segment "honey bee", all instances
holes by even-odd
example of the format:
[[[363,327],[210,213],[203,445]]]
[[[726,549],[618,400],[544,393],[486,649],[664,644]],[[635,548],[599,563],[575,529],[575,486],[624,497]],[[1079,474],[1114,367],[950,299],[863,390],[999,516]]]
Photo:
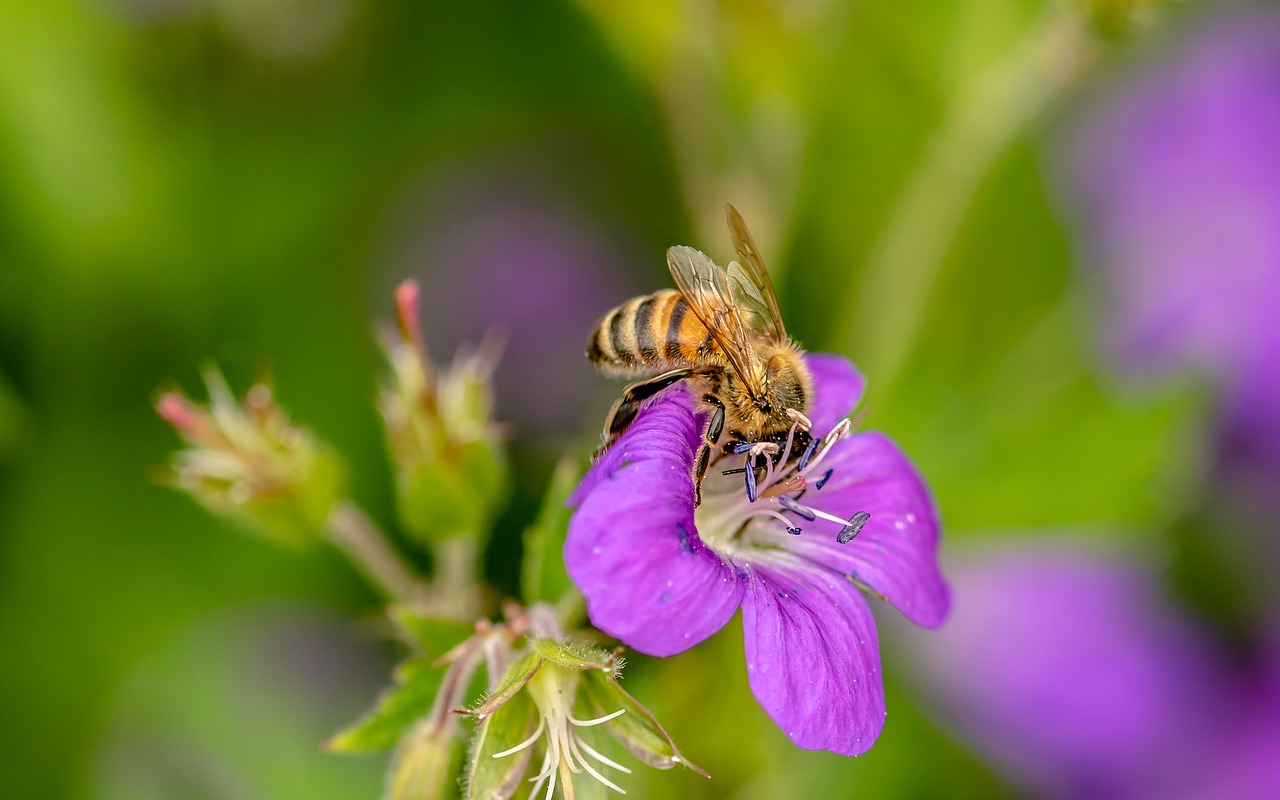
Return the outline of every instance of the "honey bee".
[[[725,206],[730,237],[740,260],[721,268],[700,251],[682,245],[667,250],[668,265],[678,291],[667,289],[629,300],[603,316],[590,341],[586,357],[609,377],[633,379],[609,412],[597,458],[631,425],[645,400],[681,380],[693,386],[710,413],[692,472],[699,503],[702,480],[712,459],[726,452],[746,452],[751,444],[774,450],[796,429],[800,451],[809,440],[807,415],[813,399],[813,382],[800,348],[786,334],[768,273],[745,223],[732,205]]]

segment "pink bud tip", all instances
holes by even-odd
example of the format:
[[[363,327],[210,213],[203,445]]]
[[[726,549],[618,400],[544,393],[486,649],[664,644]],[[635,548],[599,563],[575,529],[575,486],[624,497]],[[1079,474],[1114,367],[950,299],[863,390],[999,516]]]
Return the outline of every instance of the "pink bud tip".
[[[414,345],[421,340],[421,336],[418,321],[420,290],[418,282],[412,279],[408,279],[399,284],[395,290],[394,297],[397,319],[402,335],[406,342]]]
[[[213,438],[217,438],[217,431],[204,413],[179,392],[166,392],[157,400],[156,409],[159,416],[171,425],[183,436],[193,443],[208,444]]]
[[[397,286],[394,296],[398,326],[403,339],[417,356],[425,375],[431,376],[431,365],[419,322],[419,306],[420,290],[418,282],[413,279],[407,279]]]
[[[184,431],[198,424],[197,419],[198,413],[189,401],[178,392],[167,392],[160,397],[156,404],[157,413],[165,420],[180,431]]]

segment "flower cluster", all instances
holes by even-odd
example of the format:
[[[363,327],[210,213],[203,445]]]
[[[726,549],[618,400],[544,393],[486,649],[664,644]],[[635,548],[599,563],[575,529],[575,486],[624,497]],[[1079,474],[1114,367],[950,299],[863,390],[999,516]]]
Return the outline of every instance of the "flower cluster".
[[[677,384],[642,409],[632,426],[587,474],[572,500],[576,505],[565,549],[566,566],[585,598],[592,623],[642,653],[664,657],[687,650],[717,632],[741,607],[750,687],[765,710],[799,747],[856,755],[868,749],[880,733],[886,716],[874,619],[860,588],[892,603],[919,625],[937,627],[947,614],[951,597],[935,563],[940,527],[930,495],[915,469],[888,437],[872,432],[851,434],[846,417],[860,398],[865,381],[847,360],[828,355],[809,355],[806,362],[814,378],[813,443],[793,459],[792,440],[776,455],[749,450],[742,469],[713,464],[696,505],[691,469],[707,418],[688,391]]]
[[[492,371],[497,360],[497,345],[491,341],[472,353],[460,353],[449,370],[438,371],[429,356],[418,321],[419,287],[415,281],[406,281],[397,288],[395,298],[399,336],[385,346],[392,373],[381,393],[379,404],[396,473],[397,499],[402,517],[409,531],[424,542],[463,536],[477,537],[485,532],[505,491],[506,473],[499,428],[493,423]]]
[[[706,775],[683,757],[650,713],[616,682],[624,665],[620,655],[585,643],[580,636],[566,636],[554,609],[538,602],[525,609],[511,604],[502,623],[478,622],[472,631],[440,655],[441,624],[401,608],[393,614],[421,655],[400,668],[398,685],[384,695],[375,711],[328,742],[329,750],[355,752],[398,741],[386,790],[390,800],[415,800],[448,796],[457,784],[455,764],[464,736],[458,721],[467,717],[476,721],[464,774],[467,798],[504,798],[513,796],[522,784],[533,783],[526,796],[535,797],[544,789],[549,800],[559,785],[565,797],[573,797],[575,782],[590,780],[620,793],[626,793],[607,772],[629,774],[632,770],[606,755],[605,733],[645,764],[666,770],[680,764]],[[487,692],[472,701],[468,691],[481,668],[487,675]],[[525,778],[538,749],[542,757],[532,776]]]
[[[179,433],[189,447],[175,454],[167,478],[216,514],[229,516],[248,528],[286,545],[302,545],[317,539],[333,509],[344,495],[346,470],[336,454],[309,431],[292,424],[267,383],[261,381],[250,388],[241,402],[236,401],[220,372],[211,368],[204,373],[210,399],[208,407],[199,406],[177,391],[164,392],[156,403],[157,413]]]

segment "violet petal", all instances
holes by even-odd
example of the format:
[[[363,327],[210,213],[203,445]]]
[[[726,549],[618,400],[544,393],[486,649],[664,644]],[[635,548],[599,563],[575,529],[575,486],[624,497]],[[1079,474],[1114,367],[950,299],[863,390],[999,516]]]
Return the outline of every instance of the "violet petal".
[[[796,745],[805,749],[824,749],[850,756],[865,752],[873,744],[885,723],[885,704],[874,621],[864,598],[846,579],[836,573],[791,559],[775,561],[771,567],[752,566],[749,588],[742,605],[749,684],[758,702]]]
[[[564,557],[570,577],[585,596],[589,618],[595,626],[638,651],[652,656],[668,656],[687,650],[716,632],[730,619],[742,600],[743,586],[738,570],[701,543],[693,523],[692,481],[687,465],[666,459],[651,459],[619,467],[617,471],[600,480],[583,500],[570,522]]]
[[[893,603],[911,620],[926,627],[937,627],[950,609],[950,592],[939,571],[937,560],[940,525],[929,491],[912,464],[889,438],[877,431],[854,434],[836,445],[820,465],[834,471],[819,495],[811,496],[810,502],[827,513],[846,519],[863,510],[871,516],[855,538],[846,544],[836,542],[842,525],[821,519],[807,525],[805,537],[789,538],[779,526],[756,525],[751,530],[752,539],[758,543],[785,547],[807,559],[852,576]]]
[[[824,435],[842,419],[848,416],[860,401],[867,381],[847,358],[832,354],[820,354],[810,353],[805,356],[806,364],[814,379],[815,396],[808,416],[812,422],[815,435]]]
[[[686,471],[692,468],[692,458],[701,444],[701,433],[705,423],[705,413],[697,410],[689,390],[681,384],[677,384],[660,393],[643,406],[636,419],[627,430],[586,474],[567,502],[568,506],[576,506],[606,477],[610,477],[625,464],[655,459],[673,463],[687,463]]]

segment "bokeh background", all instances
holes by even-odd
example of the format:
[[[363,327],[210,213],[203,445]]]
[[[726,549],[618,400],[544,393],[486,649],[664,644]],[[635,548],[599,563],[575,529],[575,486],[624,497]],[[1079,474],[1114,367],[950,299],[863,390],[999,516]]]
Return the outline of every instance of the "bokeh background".
[[[378,797],[386,758],[324,755],[319,743],[368,707],[399,653],[374,623],[379,601],[335,552],[288,553],[233,530],[154,478],[177,441],[150,407],[162,386],[198,387],[200,364],[216,360],[239,389],[266,368],[292,416],[337,446],[352,466],[355,498],[394,534],[391,476],[373,403],[381,365],[374,325],[391,320],[390,288],[410,275],[421,280],[428,345],[440,360],[497,326],[509,343],[497,375],[499,418],[508,422],[515,488],[494,535],[485,571],[502,593],[516,594],[520,543],[559,456],[590,451],[616,386],[592,374],[581,353],[597,315],[628,296],[668,285],[663,250],[683,242],[728,260],[723,203],[740,208],[772,268],[789,328],[808,348],[851,355],[871,380],[863,425],[889,431],[929,478],[946,524],[942,563],[956,590],[953,620],[935,633],[880,614],[890,717],[879,744],[857,760],[795,750],[749,697],[736,625],[675,660],[631,659],[627,684],[714,779],[638,770],[625,783],[639,797],[1280,797],[1280,632],[1275,577],[1280,459],[1280,9],[1273,5],[1127,0],[868,0],[426,3],[349,0],[6,0],[0,3],[0,795],[15,798],[197,799]]]

